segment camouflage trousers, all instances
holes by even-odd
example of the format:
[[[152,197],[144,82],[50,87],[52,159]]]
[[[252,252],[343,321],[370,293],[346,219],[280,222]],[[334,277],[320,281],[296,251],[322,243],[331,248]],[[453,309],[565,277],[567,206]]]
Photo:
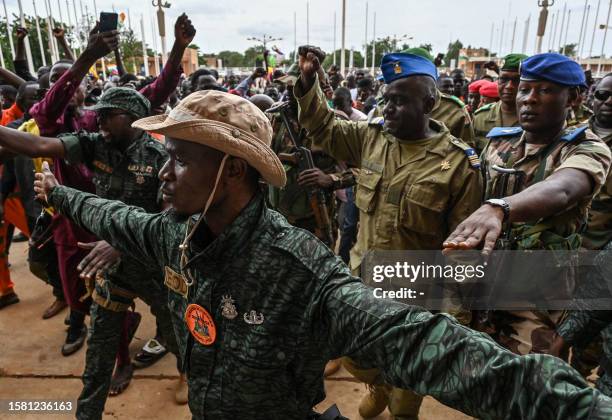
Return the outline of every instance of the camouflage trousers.
[[[133,296],[137,296],[150,306],[168,350],[178,356],[178,349],[167,302],[167,290],[163,284],[162,273],[151,272],[141,265],[130,261],[124,261],[114,270],[105,275],[104,281],[95,283],[94,301],[90,309],[91,322],[87,346],[85,369],[82,379],[83,388],[77,402],[76,418],[81,419],[101,419],[108,393],[127,309],[133,302]]]
[[[546,353],[553,341],[557,325],[559,325],[564,313],[563,311],[549,311],[545,312],[527,311],[496,311],[493,315],[493,332],[486,331],[491,335],[494,340],[504,347],[516,354],[521,355]]]

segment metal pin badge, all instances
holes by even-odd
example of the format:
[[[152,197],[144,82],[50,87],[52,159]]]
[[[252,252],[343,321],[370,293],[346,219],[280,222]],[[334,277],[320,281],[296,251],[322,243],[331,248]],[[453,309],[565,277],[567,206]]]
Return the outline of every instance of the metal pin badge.
[[[244,312],[243,318],[244,316],[244,321],[248,324],[255,325],[259,325],[263,323],[264,321],[264,315],[260,313],[258,314],[255,310],[251,310],[248,314]]]
[[[222,308],[222,316],[227,319],[234,319],[239,315],[234,304],[235,301],[232,299],[231,295],[223,295],[221,300]]]

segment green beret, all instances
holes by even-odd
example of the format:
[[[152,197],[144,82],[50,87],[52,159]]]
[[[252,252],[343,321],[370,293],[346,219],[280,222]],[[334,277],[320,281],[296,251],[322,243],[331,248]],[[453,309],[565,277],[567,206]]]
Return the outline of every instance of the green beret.
[[[525,59],[529,57],[524,54],[520,54],[512,53],[514,54],[509,54],[504,57],[504,61],[501,70],[514,71],[519,72],[520,63]]]
[[[149,116],[150,112],[150,104],[149,100],[136,90],[130,88],[120,87],[113,87],[104,92],[96,104],[85,109],[96,111],[107,109],[120,109],[130,114],[139,119]]]
[[[402,51],[402,53],[406,53],[416,55],[427,59],[433,63],[434,59],[432,55],[425,49],[424,48],[416,47],[417,48],[412,48]]]

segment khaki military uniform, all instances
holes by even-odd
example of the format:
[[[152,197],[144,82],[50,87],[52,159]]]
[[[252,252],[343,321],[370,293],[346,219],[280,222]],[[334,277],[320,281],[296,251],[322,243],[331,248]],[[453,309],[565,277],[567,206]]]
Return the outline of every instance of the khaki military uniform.
[[[587,230],[583,235],[583,247],[594,250],[603,249],[606,244],[612,241],[612,174],[609,173],[604,184],[599,193],[593,200],[589,213]],[[612,148],[612,134],[602,138],[608,147]],[[593,130],[593,119],[590,119],[590,126]]]
[[[309,131],[315,144],[337,159],[361,168],[357,181],[355,203],[360,213],[360,226],[356,243],[351,251],[350,264],[354,273],[358,273],[365,253],[369,250],[434,250],[441,249],[443,241],[457,225],[479,207],[482,196],[482,184],[478,160],[474,151],[466,144],[451,135],[445,125],[431,118],[429,127],[437,133],[432,137],[414,141],[401,141],[384,130],[381,117],[367,122],[349,122],[335,119],[332,112],[327,106],[321,90],[316,82],[310,92],[302,92],[297,84],[294,92],[300,106],[299,118],[301,125]],[[409,391],[396,389],[392,392],[390,409],[395,416],[416,416],[422,399]],[[364,370],[348,358],[344,364],[357,378],[367,383],[381,384],[382,380],[377,369]]]
[[[591,110],[582,103],[577,110],[571,109],[569,110],[567,118],[567,125],[570,127],[574,126],[588,123],[591,117],[594,115],[592,110]]]
[[[467,144],[471,147],[475,146],[475,139],[472,121],[466,106],[461,100],[454,96],[438,92],[439,97],[434,108],[431,113],[430,117],[435,120],[443,122],[449,130],[451,135]]]
[[[475,148],[479,154],[485,148],[488,143],[487,135],[494,127],[509,127],[511,124],[504,124],[501,107],[501,100],[484,106],[475,111],[473,118],[473,124],[475,139]],[[512,126],[518,126],[518,118],[515,124]]]
[[[577,249],[581,243],[580,233],[585,224],[589,205],[604,183],[610,166],[610,152],[607,146],[586,127],[579,128],[575,127],[563,130],[550,146],[529,144],[525,140],[525,134],[520,127],[495,129],[490,135],[490,141],[481,156],[485,170],[486,184],[486,196],[490,197],[500,179],[498,172],[492,169],[492,165],[520,170],[525,173],[524,181],[517,187],[519,192],[545,179],[557,171],[568,168],[578,169],[590,175],[594,183],[594,189],[591,195],[583,198],[573,207],[553,216],[529,224],[525,223],[513,223],[512,236],[517,238],[514,247],[518,249],[562,249],[566,250]],[[493,335],[502,345],[519,354],[536,353],[544,352],[550,345],[554,331],[554,326],[560,318],[560,312],[537,313],[526,311],[518,312],[498,312],[495,317],[496,331]],[[511,180],[508,189],[513,190],[514,186]]]

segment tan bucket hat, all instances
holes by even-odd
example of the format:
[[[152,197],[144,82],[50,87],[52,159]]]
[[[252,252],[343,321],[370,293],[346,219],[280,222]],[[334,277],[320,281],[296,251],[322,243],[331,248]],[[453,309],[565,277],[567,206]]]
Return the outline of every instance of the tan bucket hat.
[[[272,139],[272,128],[267,116],[249,101],[236,95],[218,91],[207,90],[195,92],[185,98],[167,115],[152,116],[135,121],[133,127],[175,138],[204,145],[245,160],[258,171],[265,181],[274,186],[281,187],[286,184],[286,175],[280,160],[270,147]]]

